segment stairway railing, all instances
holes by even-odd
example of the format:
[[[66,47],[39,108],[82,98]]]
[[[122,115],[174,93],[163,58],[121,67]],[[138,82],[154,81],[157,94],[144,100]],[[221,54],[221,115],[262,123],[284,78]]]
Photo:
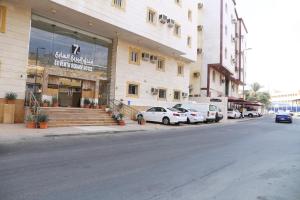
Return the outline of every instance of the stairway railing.
[[[32,114],[36,116],[40,114],[40,104],[39,102],[32,91],[29,94],[29,107],[31,108],[32,112]]]
[[[123,103],[124,102],[119,100],[113,99],[112,98],[109,102],[109,106],[111,110],[114,114],[117,113],[121,113],[128,117],[132,120],[136,120],[136,116],[140,111],[130,106]]]

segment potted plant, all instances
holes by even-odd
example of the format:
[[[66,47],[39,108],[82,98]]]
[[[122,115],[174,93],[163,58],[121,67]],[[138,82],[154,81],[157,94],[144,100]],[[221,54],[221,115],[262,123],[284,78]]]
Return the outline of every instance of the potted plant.
[[[15,101],[17,97],[17,94],[13,92],[9,92],[5,94],[6,103],[9,104],[15,104]]]
[[[48,127],[48,123],[49,119],[48,115],[44,114],[39,114],[37,117],[37,121],[39,124],[39,128],[43,129],[47,129]]]
[[[43,102],[43,107],[49,107],[50,105],[50,101],[45,99]]]
[[[119,125],[122,126],[126,125],[125,124],[125,121],[123,120],[124,114],[120,113],[117,115],[117,120]]]
[[[84,108],[90,108],[90,105],[91,103],[89,99],[84,99],[84,103],[83,101],[84,105]]]
[[[35,116],[31,114],[28,114],[26,117],[26,128],[35,128],[36,126]]]
[[[53,96],[52,99],[52,106],[54,107],[58,107],[58,98],[55,96]]]

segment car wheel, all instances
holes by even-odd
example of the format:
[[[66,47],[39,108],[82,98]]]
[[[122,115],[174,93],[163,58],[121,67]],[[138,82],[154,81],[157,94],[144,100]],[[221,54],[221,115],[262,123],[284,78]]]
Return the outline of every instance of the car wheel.
[[[189,118],[187,118],[187,124],[190,124],[191,123]]]
[[[170,121],[168,117],[164,117],[162,121],[163,124],[165,125],[169,125],[170,123]]]
[[[235,120],[237,117],[235,113],[234,118]]]
[[[216,113],[215,120],[216,124],[217,123],[219,122],[219,118],[218,113]]]
[[[248,117],[253,118],[253,114],[249,114]]]

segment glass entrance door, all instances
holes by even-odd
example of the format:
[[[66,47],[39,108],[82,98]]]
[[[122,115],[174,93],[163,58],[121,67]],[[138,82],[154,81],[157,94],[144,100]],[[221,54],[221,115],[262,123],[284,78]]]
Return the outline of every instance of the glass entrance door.
[[[59,78],[59,86],[58,97],[59,105],[62,107],[80,107],[81,96],[82,90],[82,82],[81,80],[66,78]]]

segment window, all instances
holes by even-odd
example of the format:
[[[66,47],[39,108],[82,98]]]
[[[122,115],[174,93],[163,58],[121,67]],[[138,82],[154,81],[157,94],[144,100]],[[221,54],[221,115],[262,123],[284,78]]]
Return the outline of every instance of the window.
[[[192,20],[192,11],[190,10],[188,10],[188,18],[191,22]]]
[[[227,48],[225,48],[225,59],[227,59]]]
[[[212,74],[213,82],[215,82],[216,78],[216,72],[214,70]]]
[[[6,7],[4,6],[0,6],[0,32],[5,33],[6,29]]]
[[[165,60],[162,58],[158,58],[157,65],[157,70],[161,71],[165,71]]]
[[[125,8],[125,0],[112,0],[112,4],[113,6],[118,8],[123,9]]]
[[[175,0],[175,3],[180,6],[181,6],[181,0]]]
[[[225,7],[225,11],[227,15],[228,12],[228,4],[226,2]]]
[[[225,29],[225,35],[229,34],[228,33],[228,29],[226,24]]]
[[[148,9],[147,16],[147,21],[150,23],[155,24],[156,22],[156,18],[157,16],[156,11],[152,10],[153,9]]]
[[[174,100],[180,100],[181,94],[181,92],[179,91],[174,91]]]
[[[166,89],[159,89],[158,99],[159,98],[160,99],[164,99],[165,101],[166,97],[167,91]]]
[[[190,47],[192,46],[192,39],[189,35],[187,38],[187,46]]]
[[[139,49],[130,47],[129,50],[129,63],[132,64],[140,65],[140,51]]]
[[[181,26],[179,24],[175,24],[174,30],[174,34],[179,37],[181,36]]]
[[[220,84],[221,86],[223,82],[222,79],[223,78],[221,74],[220,77]]]
[[[177,72],[178,76],[183,76],[184,74],[184,66],[181,64],[179,64],[178,67],[178,74]]]
[[[138,97],[139,95],[139,84],[135,83],[127,83],[128,87],[127,88],[127,96],[134,97]]]

